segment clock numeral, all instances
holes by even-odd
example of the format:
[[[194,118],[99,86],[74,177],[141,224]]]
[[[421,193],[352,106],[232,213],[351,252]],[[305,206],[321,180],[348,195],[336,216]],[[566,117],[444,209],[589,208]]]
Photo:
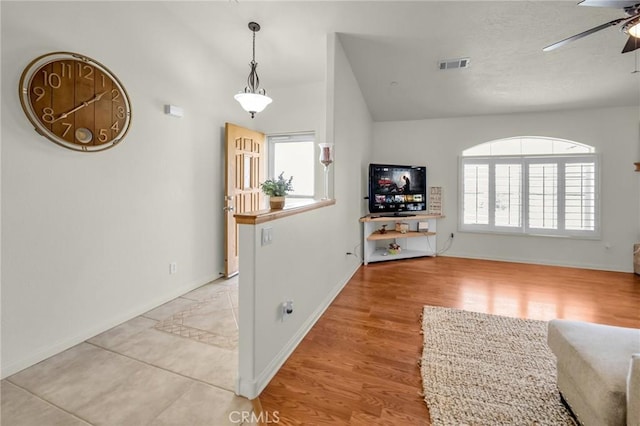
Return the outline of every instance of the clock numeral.
[[[65,63],[60,63],[61,67],[61,76],[63,77],[72,78],[72,71],[71,64]]]
[[[104,88],[106,85],[106,79],[104,74],[101,74],[101,79],[102,87]]]
[[[116,89],[112,89],[111,94],[112,92],[112,102],[119,102],[120,94],[118,90]]]
[[[33,88],[33,92],[37,97],[35,101],[36,102],[40,101],[45,95],[45,89],[39,86],[34,86]]]
[[[47,107],[43,109],[42,121],[46,122],[47,123],[53,123],[55,120],[53,108]]]
[[[106,129],[100,129],[99,133],[98,138],[101,142],[105,142],[107,141],[109,136],[108,134],[108,130]]]
[[[122,106],[118,106],[117,109],[116,117],[119,119],[124,119],[126,115],[125,114],[125,108]]]
[[[62,82],[61,79],[60,75],[54,72],[50,73],[49,73],[45,70],[43,70],[44,78],[44,82],[45,86],[49,86],[55,89],[61,88],[60,87]]]
[[[115,121],[111,127],[111,130],[113,130],[117,132],[121,129],[119,129],[119,124],[117,120],[116,123]]]
[[[88,151],[87,147],[85,146],[81,146],[82,150],[84,151]]]
[[[64,122],[61,124],[66,127],[65,128],[65,129],[63,133],[62,132],[62,137],[65,137],[68,133],[71,128],[72,128],[72,124]]]
[[[78,76],[89,80],[93,80],[93,75],[94,69],[90,65],[78,63]]]

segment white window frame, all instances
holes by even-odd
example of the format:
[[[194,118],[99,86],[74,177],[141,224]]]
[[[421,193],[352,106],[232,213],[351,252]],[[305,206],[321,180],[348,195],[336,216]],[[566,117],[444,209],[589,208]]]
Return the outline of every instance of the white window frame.
[[[590,239],[600,239],[600,159],[598,154],[592,153],[579,154],[495,156],[459,156],[459,198],[458,231],[465,232],[493,233],[517,235],[567,237]],[[593,163],[595,176],[594,207],[594,230],[565,230],[565,166],[572,163]],[[533,228],[529,226],[529,164],[557,164],[558,168],[557,190],[557,229],[551,229]],[[521,164],[521,222],[521,227],[495,226],[495,164]],[[489,224],[464,224],[464,164],[489,164]]]
[[[272,177],[276,177],[281,171],[276,172],[274,163],[275,159],[275,145],[282,143],[310,142],[314,145],[313,169],[313,194],[296,195],[292,194],[286,196],[290,198],[311,199],[315,199],[318,192],[317,175],[317,160],[318,152],[317,144],[315,142],[315,132],[309,131],[310,132],[288,133],[283,133],[267,135],[267,145],[268,149],[267,162],[267,168],[268,176]],[[293,183],[295,190],[295,175]]]

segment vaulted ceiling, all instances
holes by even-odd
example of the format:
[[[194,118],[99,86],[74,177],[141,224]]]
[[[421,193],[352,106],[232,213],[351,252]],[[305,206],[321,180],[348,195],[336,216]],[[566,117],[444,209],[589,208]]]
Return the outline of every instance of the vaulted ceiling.
[[[242,76],[247,75],[251,51],[251,33],[246,27],[250,19],[262,24],[262,29],[257,35],[256,56],[262,86],[269,88],[293,86],[322,80],[325,75],[326,33],[338,33],[366,101],[375,121],[401,120],[616,106],[640,105],[640,73],[632,73],[638,66],[638,51],[625,54],[620,53],[628,37],[615,26],[550,52],[543,52],[542,48],[562,39],[624,15],[620,9],[577,6],[578,1],[390,1],[357,1],[227,2],[197,3],[187,6],[182,2],[164,3],[172,18],[180,20],[191,31],[229,60],[227,66]],[[439,71],[438,60],[470,57],[470,68]]]

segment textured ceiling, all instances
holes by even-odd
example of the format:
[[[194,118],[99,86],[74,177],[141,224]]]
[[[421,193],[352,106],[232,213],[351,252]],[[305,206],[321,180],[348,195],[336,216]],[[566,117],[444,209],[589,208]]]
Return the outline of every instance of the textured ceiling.
[[[281,2],[172,2],[162,3],[167,12],[228,61],[230,72],[247,75],[252,36],[246,26],[250,19],[259,22],[263,28],[257,35],[256,58],[262,86],[272,88],[292,86],[323,80],[325,73],[326,33],[338,33],[374,120],[380,121],[554,110],[640,104],[640,73],[633,74],[637,61],[636,53],[620,54],[627,37],[614,26],[551,52],[543,52],[542,47],[624,15],[621,10],[595,7],[581,7],[572,1],[419,1],[415,2],[393,1],[319,2],[303,1]],[[437,60],[470,56],[472,65],[466,69],[438,71]]]
[[[443,4],[428,3],[418,6],[423,32],[409,37],[385,36],[343,35],[341,39],[375,121],[414,119],[466,115],[491,114],[621,105],[639,105],[640,74],[631,74],[635,65],[635,53],[620,54],[627,37],[616,28],[610,28],[551,52],[543,52],[542,47],[623,15],[619,10],[578,7],[572,2],[456,2]],[[471,57],[470,68],[441,71],[436,66],[440,59]]]

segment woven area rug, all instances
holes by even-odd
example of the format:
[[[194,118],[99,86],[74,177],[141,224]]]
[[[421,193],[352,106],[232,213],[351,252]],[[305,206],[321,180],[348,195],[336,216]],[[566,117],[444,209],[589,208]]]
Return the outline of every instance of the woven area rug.
[[[556,385],[555,357],[546,344],[547,322],[519,319],[444,308],[425,306],[422,321],[424,344],[421,366],[424,393],[433,426],[448,425],[528,425],[577,425],[570,413],[562,403]]]

